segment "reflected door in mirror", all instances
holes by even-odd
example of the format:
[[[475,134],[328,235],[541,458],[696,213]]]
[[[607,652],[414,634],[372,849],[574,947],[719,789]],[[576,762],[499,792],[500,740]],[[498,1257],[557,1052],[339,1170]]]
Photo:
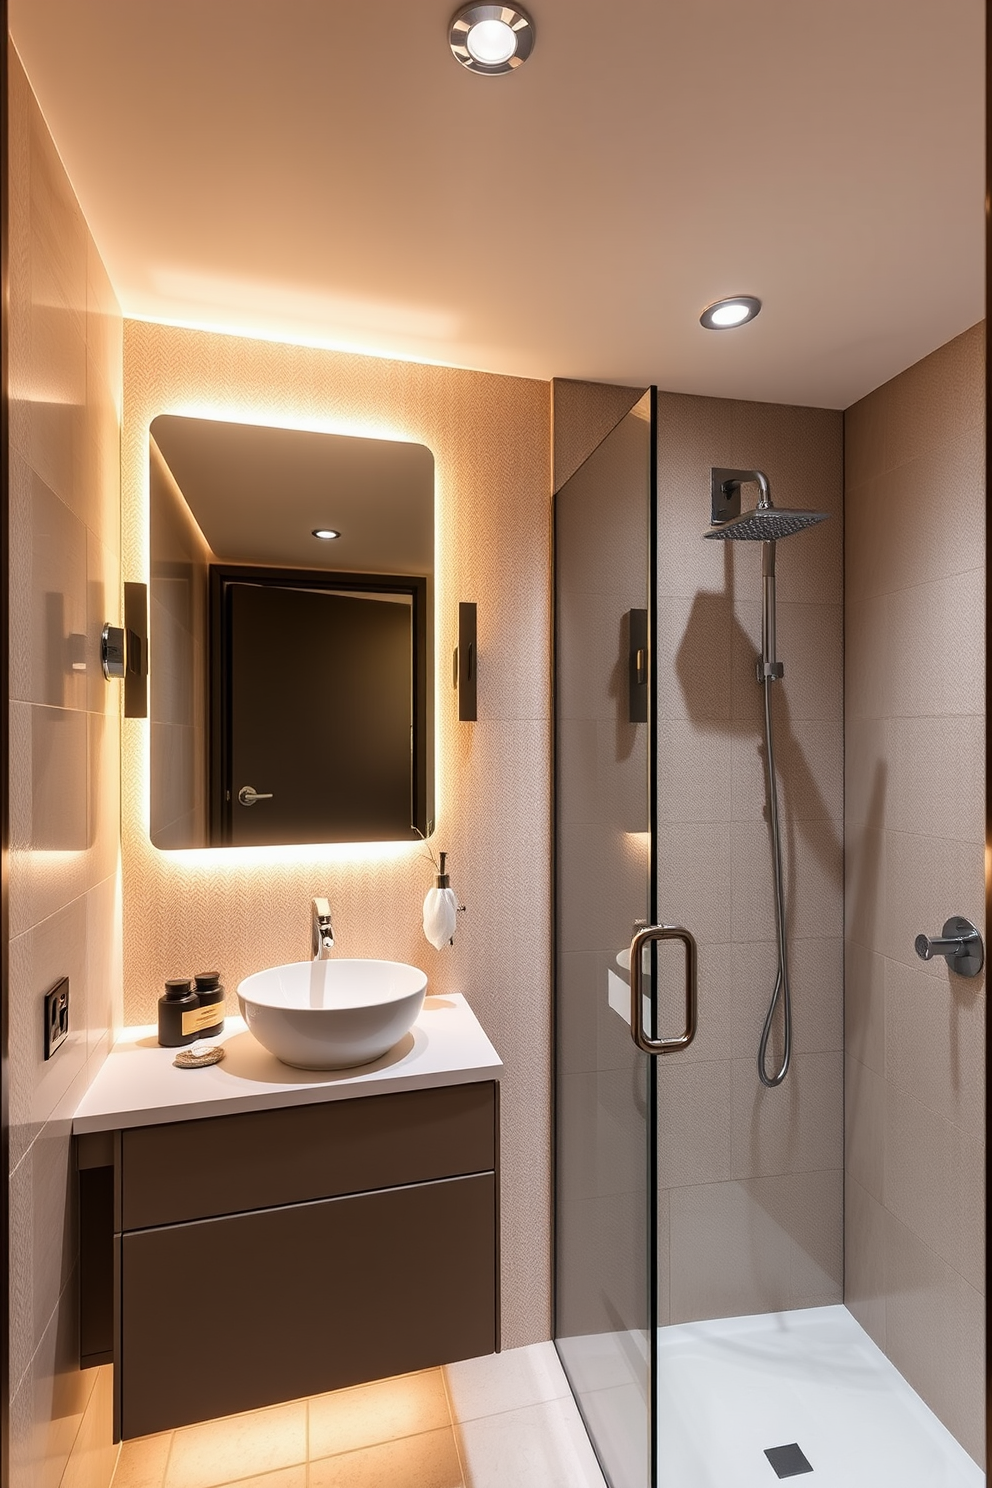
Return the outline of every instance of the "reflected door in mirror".
[[[298,587],[288,572],[277,579],[240,581],[229,569],[214,571],[215,661],[220,658],[219,684],[211,687],[211,840],[216,845],[253,845],[409,838],[417,818],[418,743],[415,726],[416,635],[419,598],[415,581],[404,580],[405,590],[343,593],[323,586]]]

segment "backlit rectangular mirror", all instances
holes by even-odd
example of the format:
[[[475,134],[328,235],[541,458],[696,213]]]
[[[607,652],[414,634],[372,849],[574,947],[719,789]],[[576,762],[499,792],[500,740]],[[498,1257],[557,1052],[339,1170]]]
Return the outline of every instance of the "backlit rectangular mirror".
[[[150,836],[160,849],[412,839],[429,830],[433,792],[433,455],[424,445],[160,414],[150,425],[150,559],[149,610]]]

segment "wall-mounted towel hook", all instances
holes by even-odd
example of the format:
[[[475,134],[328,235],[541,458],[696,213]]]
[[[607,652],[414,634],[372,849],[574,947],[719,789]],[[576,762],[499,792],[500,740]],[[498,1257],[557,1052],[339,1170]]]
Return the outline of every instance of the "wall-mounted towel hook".
[[[981,934],[969,920],[960,916],[953,916],[945,922],[941,937],[929,937],[921,933],[915,940],[915,950],[922,960],[930,960],[935,955],[944,955],[950,969],[961,976],[973,977],[981,971],[984,961],[984,949]]]

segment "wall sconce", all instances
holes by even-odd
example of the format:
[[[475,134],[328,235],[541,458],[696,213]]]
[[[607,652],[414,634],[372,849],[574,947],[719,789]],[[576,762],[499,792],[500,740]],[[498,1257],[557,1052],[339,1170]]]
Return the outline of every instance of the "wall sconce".
[[[477,603],[460,602],[458,609],[458,644],[454,652],[453,663],[453,681],[458,693],[458,716],[460,721],[477,721]]]
[[[147,717],[148,632],[147,613],[147,585],[126,581],[124,605],[124,628],[105,624],[102,634],[101,652],[104,675],[109,680],[124,680],[124,717]]]
[[[629,723],[647,723],[648,717],[648,609],[631,609],[628,613],[628,675]]]

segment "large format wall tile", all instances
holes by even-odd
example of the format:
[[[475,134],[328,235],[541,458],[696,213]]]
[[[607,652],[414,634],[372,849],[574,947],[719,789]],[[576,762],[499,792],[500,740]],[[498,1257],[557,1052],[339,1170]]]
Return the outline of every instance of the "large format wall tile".
[[[951,914],[963,914],[983,928],[985,803],[984,634],[984,326],[978,325],[868,396],[844,415],[847,506],[846,703],[847,1229],[845,1294],[854,1313],[929,1405],[979,1461],[984,1462],[982,1329],[984,1272],[985,978],[956,978],[941,957],[924,964],[914,953],[915,935],[937,933]]]
[[[149,426],[155,415],[198,408],[239,422],[287,422],[425,443],[435,457],[436,566],[435,613],[437,799],[435,848],[448,851],[452,883],[466,907],[453,946],[437,952],[422,938],[422,901],[434,873],[423,849],[410,845],[171,853],[152,848],[148,835],[147,772],[148,728],[142,721],[123,720],[123,840],[127,1021],[152,1021],[162,979],[210,965],[221,969],[233,1012],[234,987],[251,971],[308,954],[310,897],[325,894],[333,905],[337,945],[346,956],[385,955],[422,965],[435,992],[464,991],[506,1063],[502,1092],[502,1239],[504,1343],[517,1345],[549,1336],[550,900],[545,866],[550,858],[550,518],[549,389],[544,383],[128,322],[124,396],[124,577],[145,582],[148,576]],[[450,675],[459,600],[477,601],[479,622],[478,723],[459,723]]]
[[[72,1114],[106,1054],[121,1002],[119,883],[119,690],[108,686],[99,667],[102,624],[120,618],[119,551],[120,493],[119,417],[123,327],[113,293],[16,54],[10,52],[10,229],[11,524],[10,1005],[12,1281],[12,1483],[15,1488],[107,1488],[117,1456],[111,1438],[109,1371],[78,1370],[77,1240],[70,1130]],[[43,1053],[43,995],[64,975],[70,980],[70,1035],[48,1062]]]
[[[700,941],[699,1030],[692,1048],[659,1063],[659,1167],[670,1228],[670,1279],[661,1275],[673,1322],[839,1300],[841,1283],[843,819],[842,448],[840,415],[826,411],[663,394],[659,396],[659,912],[663,920],[687,924]],[[754,669],[761,633],[760,552],[755,544],[703,541],[710,513],[710,469],[715,466],[766,471],[777,503],[827,511],[830,519],[779,548],[779,647],[786,679],[775,687],[775,741],[784,836],[795,1038],[793,1069],[782,1088],[765,1090],[758,1079],[757,1051],[777,971],[771,842],[767,822],[762,700]],[[753,483],[742,492],[745,505],[757,498]],[[767,1063],[781,1053],[777,1029]]]

